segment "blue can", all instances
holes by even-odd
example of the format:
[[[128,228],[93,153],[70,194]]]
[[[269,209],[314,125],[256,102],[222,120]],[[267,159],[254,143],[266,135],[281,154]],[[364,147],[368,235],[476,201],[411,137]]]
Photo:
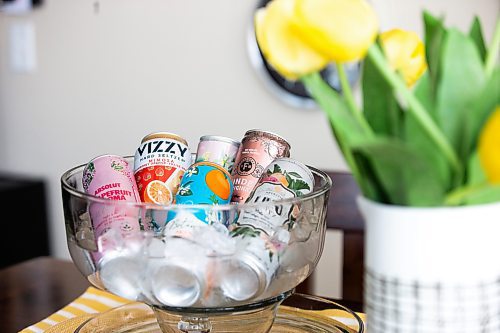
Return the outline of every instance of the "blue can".
[[[217,164],[210,162],[205,161],[198,162],[190,166],[186,171],[181,180],[179,189],[175,197],[175,203],[181,205],[197,205],[201,204],[216,205],[229,204],[232,196],[234,186],[229,173],[225,168]],[[221,212],[208,208],[206,209],[197,209],[191,212],[199,219],[208,224],[225,222]],[[172,212],[169,216],[169,220],[175,217],[176,213]]]

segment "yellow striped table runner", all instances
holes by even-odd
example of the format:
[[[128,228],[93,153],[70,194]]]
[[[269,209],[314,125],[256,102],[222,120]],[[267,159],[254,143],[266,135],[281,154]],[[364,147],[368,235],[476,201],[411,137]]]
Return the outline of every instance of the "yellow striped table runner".
[[[19,333],[67,333],[74,332],[75,329],[87,320],[95,316],[100,313],[133,302],[98,289],[90,286],[83,294],[66,306],[43,320],[24,329]],[[339,310],[325,310],[319,311],[301,310],[299,311],[310,312],[330,317],[344,324],[348,327],[358,326],[352,319],[345,317],[345,313]],[[356,313],[364,320],[364,313]]]
[[[43,320],[20,331],[22,333],[39,333],[46,332],[51,328],[68,320],[73,327],[76,321],[83,322],[99,313],[130,303],[131,301],[92,287],[89,287],[82,295],[66,306]],[[63,332],[64,330],[60,329],[59,331]]]

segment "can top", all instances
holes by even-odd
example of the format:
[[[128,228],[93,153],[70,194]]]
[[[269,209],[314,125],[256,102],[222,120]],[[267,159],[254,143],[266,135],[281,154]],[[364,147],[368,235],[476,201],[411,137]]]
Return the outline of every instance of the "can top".
[[[144,143],[146,141],[153,139],[162,138],[166,138],[175,139],[183,143],[187,146],[188,144],[186,140],[182,137],[174,133],[168,132],[153,132],[143,137],[143,138],[140,143]]]
[[[277,141],[281,144],[285,145],[287,148],[287,150],[291,150],[291,146],[287,140],[280,135],[277,134],[269,131],[258,129],[254,129],[246,131],[244,137],[248,137],[259,136],[271,139]]]
[[[236,147],[239,147],[241,143],[241,142],[238,141],[228,137],[213,135],[205,135],[201,137],[200,138],[200,142],[205,141],[219,141],[228,143]]]

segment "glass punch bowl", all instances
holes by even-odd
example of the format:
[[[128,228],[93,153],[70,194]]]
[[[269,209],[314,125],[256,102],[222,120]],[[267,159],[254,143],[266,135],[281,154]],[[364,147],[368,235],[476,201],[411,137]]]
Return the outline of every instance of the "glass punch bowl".
[[[315,179],[313,192],[301,197],[279,201],[247,204],[209,205],[160,205],[110,200],[86,194],[82,186],[82,174],[85,165],[80,165],[64,173],[61,178],[62,194],[67,241],[73,262],[93,286],[128,299],[144,303],[152,309],[162,332],[269,332],[281,302],[294,293],[294,288],[312,273],[321,255],[325,238],[327,202],[332,183],[328,175],[310,166]],[[284,210],[291,212],[292,220],[278,226],[269,234],[229,233],[230,227],[242,217],[254,214],[271,218]],[[190,221],[189,217],[200,213],[216,217],[214,223],[201,226],[188,223],[181,233],[169,234],[166,230],[172,217],[187,217],[183,221]],[[105,231],[96,232],[95,219],[106,220],[107,226]]]

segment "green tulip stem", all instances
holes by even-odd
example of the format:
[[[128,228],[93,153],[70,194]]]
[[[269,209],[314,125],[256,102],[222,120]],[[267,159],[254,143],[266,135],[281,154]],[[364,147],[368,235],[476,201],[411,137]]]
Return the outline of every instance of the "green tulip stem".
[[[336,67],[340,82],[341,86],[342,94],[344,96],[347,105],[351,112],[358,122],[361,127],[369,134],[374,134],[370,126],[363,115],[361,109],[357,105],[354,98],[351,87],[348,81],[344,65],[341,63],[337,63]]]
[[[308,90],[311,96],[325,113],[330,123],[331,128],[337,143],[353,175],[361,189],[369,198],[372,193],[366,185],[361,173],[356,162],[353,154],[347,142],[344,131],[342,131],[342,125],[336,119],[335,113],[338,111],[328,98],[331,93],[336,94],[340,98],[339,94],[326,83],[318,72],[316,72],[303,76],[301,80]]]
[[[444,205],[449,206],[456,206],[461,205],[465,203],[467,199],[471,198],[480,194],[487,190],[491,190],[500,188],[500,185],[494,185],[486,182],[484,183],[477,184],[461,187],[453,191],[446,196],[444,201]]]
[[[379,46],[375,44],[368,49],[368,55],[372,60],[380,72],[391,86],[406,100],[409,106],[409,112],[412,112],[415,117],[423,128],[439,149],[455,171],[458,178],[460,179],[463,174],[463,167],[456,153],[445,136],[416,97],[411,92],[398,74],[391,70]]]
[[[495,31],[491,45],[487,52],[485,64],[485,72],[488,78],[491,76],[495,66],[497,59],[500,47],[500,20],[497,20]]]

